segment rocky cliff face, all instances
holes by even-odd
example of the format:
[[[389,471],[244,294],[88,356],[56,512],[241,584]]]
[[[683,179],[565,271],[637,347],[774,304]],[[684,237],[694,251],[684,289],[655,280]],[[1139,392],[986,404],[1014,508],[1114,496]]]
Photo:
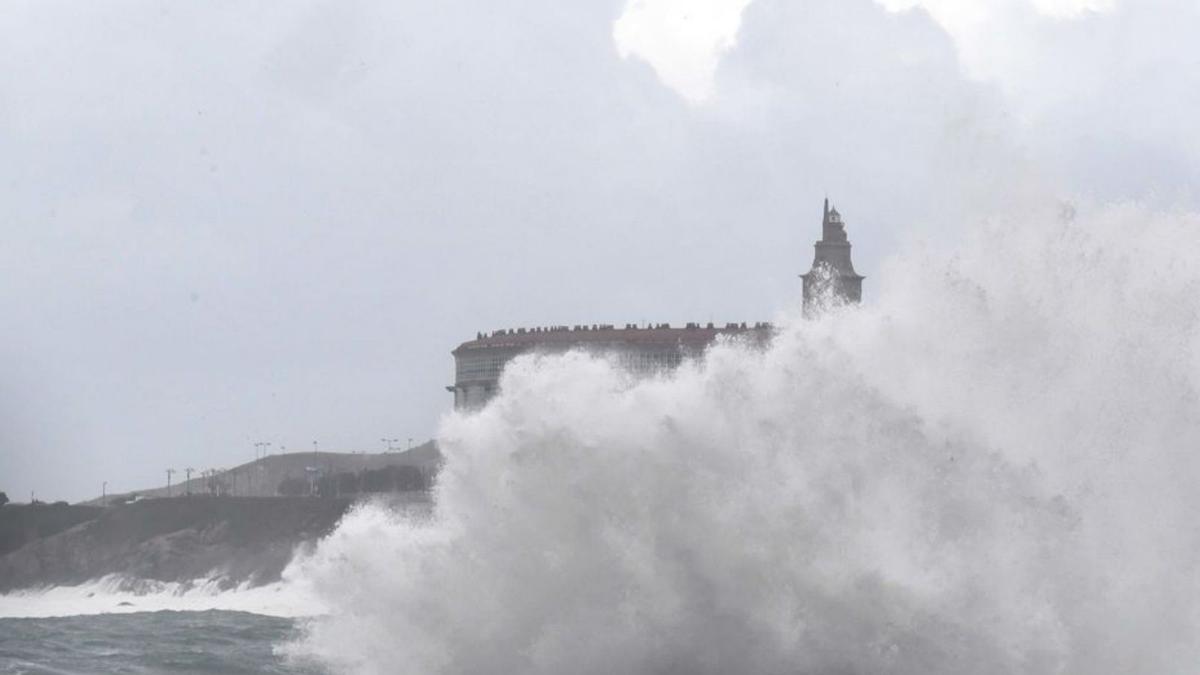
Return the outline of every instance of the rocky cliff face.
[[[19,549],[32,541],[51,536],[83,522],[93,520],[101,514],[102,509],[98,506],[69,505],[65,503],[46,504],[42,503],[0,506],[0,557]]]
[[[168,499],[150,499],[131,504],[94,510],[94,516],[65,530],[33,540],[0,557],[0,592],[17,588],[81,582],[113,573],[163,581],[179,581],[217,575],[232,585],[243,582],[266,583],[277,580],[298,545],[315,540],[331,531],[350,505],[349,500],[306,498],[194,497]]]

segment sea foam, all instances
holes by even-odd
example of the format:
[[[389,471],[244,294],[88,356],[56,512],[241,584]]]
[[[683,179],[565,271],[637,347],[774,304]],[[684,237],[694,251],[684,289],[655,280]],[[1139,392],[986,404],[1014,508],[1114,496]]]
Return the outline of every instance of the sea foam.
[[[916,245],[895,256],[870,281],[874,302],[806,321],[784,312],[777,337],[764,349],[728,341],[668,375],[636,381],[606,360],[580,353],[517,359],[503,375],[503,394],[478,414],[447,416],[438,437],[445,458],[431,518],[413,521],[370,506],[356,511],[310,555],[292,564],[287,578],[306,582],[328,612],[308,624],[306,636],[286,649],[348,673],[1183,673],[1200,664],[1200,527],[1200,404],[1200,222],[1193,216],[1152,214],[1134,206],[1112,206],[1064,219],[1056,215],[991,222],[964,233],[951,251]]]
[[[168,582],[128,577],[114,574],[76,585],[58,585],[12,591],[0,596],[0,618],[40,618],[164,611],[194,612],[216,610],[239,611],[286,618],[308,617],[321,613],[323,609],[314,595],[307,591],[303,581],[295,580],[256,585],[245,583],[231,587],[223,578],[203,578],[180,582]]]

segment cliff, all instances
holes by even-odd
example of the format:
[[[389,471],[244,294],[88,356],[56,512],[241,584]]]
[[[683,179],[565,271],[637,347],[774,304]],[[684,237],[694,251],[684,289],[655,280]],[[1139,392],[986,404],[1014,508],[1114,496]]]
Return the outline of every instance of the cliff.
[[[298,545],[315,540],[331,531],[349,507],[351,500],[326,498],[194,497],[148,500],[108,508],[70,507],[58,514],[50,507],[0,507],[0,531],[22,532],[23,545],[0,555],[0,591],[43,585],[78,583],[113,573],[163,581],[183,581],[211,575],[219,576],[231,583],[267,583],[277,579]],[[83,520],[71,525],[71,519]]]
[[[35,503],[26,505],[7,505],[0,508],[0,557],[18,549],[33,541],[51,536],[76,525],[93,519],[99,516],[102,509],[96,506],[82,506],[59,503],[49,504]]]

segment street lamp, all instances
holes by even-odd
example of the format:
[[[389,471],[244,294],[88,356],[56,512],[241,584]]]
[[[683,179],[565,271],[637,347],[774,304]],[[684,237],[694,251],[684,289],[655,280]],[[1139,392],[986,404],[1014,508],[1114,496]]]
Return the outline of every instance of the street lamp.
[[[400,439],[392,438],[382,438],[381,441],[385,444],[387,452],[391,452],[395,449],[393,444],[398,442]]]
[[[171,477],[176,471],[171,468],[166,469],[167,479],[167,496],[169,499],[172,495],[171,490]]]

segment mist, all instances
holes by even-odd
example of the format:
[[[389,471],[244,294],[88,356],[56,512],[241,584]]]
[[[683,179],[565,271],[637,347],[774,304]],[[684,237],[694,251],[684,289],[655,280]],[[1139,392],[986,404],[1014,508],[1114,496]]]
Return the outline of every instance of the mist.
[[[480,413],[448,416],[439,433],[445,455],[432,519],[407,519],[368,504],[350,515],[312,554],[295,561],[285,578],[313,589],[328,611],[312,619],[287,652],[297,659],[314,658],[338,673],[622,672],[633,673],[1188,673],[1195,668],[1200,541],[1194,532],[1200,318],[1196,305],[1197,216],[1167,216],[1132,207],[1107,207],[1063,219],[1055,211],[969,227],[951,251],[917,245],[893,257],[879,278],[887,286],[874,305],[803,320],[792,310],[778,315],[779,333],[768,347],[729,341],[673,373],[640,381],[604,358],[583,354],[522,357],[505,371],[501,395]],[[1130,241],[1126,230],[1135,224],[1147,235]]]

